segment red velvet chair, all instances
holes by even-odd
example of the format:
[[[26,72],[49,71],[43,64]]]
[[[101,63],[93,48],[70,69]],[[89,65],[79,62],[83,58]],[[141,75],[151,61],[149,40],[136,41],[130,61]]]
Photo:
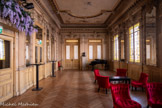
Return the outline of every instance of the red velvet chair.
[[[162,83],[148,83],[146,84],[146,88],[147,98],[148,104],[147,108],[149,108],[150,105],[152,108],[162,108]]]
[[[95,69],[94,71],[95,79],[95,84],[97,80],[97,76],[100,76],[99,69]]]
[[[62,66],[61,65],[59,61],[58,62],[58,67]]]
[[[109,89],[111,84],[109,82],[109,77],[107,76],[97,76],[98,86],[99,86],[98,89],[98,93],[100,90],[100,88],[105,88],[106,90],[106,95],[107,93],[107,89]]]
[[[129,84],[111,84],[111,90],[113,101],[114,108],[141,108],[141,105],[135,101],[131,100],[131,98],[129,92]]]
[[[116,76],[128,76],[126,74],[127,70],[128,69],[117,69],[117,73]]]
[[[58,61],[58,67],[60,71],[62,67],[60,61]]]
[[[136,91],[137,87],[142,87],[142,91],[144,87],[145,89],[146,84],[148,80],[148,74],[142,72],[140,76],[140,79],[137,81],[132,81],[131,83],[132,87],[132,91],[134,86]]]

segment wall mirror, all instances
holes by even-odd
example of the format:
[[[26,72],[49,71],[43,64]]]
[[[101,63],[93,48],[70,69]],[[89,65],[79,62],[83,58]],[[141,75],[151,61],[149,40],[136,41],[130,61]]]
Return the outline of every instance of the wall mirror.
[[[26,37],[26,57],[25,55],[26,62],[26,66],[30,66],[30,43],[31,45],[30,40],[30,36],[28,34]]]
[[[124,62],[125,60],[125,43],[124,34],[121,34],[120,39],[120,61]]]
[[[47,62],[51,61],[50,58],[51,54],[50,53],[51,49],[50,51],[50,41],[49,30],[47,28],[47,33],[46,46],[46,53],[47,57],[46,55],[47,59]]]
[[[37,26],[38,33],[37,31],[36,36],[35,50],[35,63],[42,63],[43,61],[43,32],[42,28],[41,28]]]
[[[146,64],[149,65],[156,65],[156,33],[157,35],[156,31],[157,27],[155,26],[157,25],[156,22],[156,7],[154,7],[150,10],[152,11],[146,12]]]

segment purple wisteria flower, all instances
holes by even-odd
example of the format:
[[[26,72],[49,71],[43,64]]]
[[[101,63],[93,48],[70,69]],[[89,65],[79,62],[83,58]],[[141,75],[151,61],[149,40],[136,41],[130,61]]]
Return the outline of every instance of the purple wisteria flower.
[[[2,18],[9,18],[10,22],[15,25],[18,30],[21,31],[25,31],[25,34],[27,35],[29,35],[27,34],[32,35],[33,31],[38,31],[34,28],[34,24],[33,21],[28,13],[21,7],[20,7],[18,3],[17,3],[13,0],[1,0],[0,3],[0,16],[2,16]]]

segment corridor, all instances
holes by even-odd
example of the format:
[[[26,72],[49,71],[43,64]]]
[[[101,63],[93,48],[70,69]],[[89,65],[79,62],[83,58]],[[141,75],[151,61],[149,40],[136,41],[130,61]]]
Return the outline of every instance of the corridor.
[[[105,94],[105,92],[102,88],[98,94],[97,89],[98,88],[97,84],[94,84],[94,75],[92,71],[74,71],[66,70],[61,72],[59,70],[56,74],[56,77],[49,77],[40,81],[40,87],[43,87],[43,90],[39,91],[32,91],[33,86],[32,88],[31,88],[26,92],[22,95],[17,97],[12,98],[8,101],[5,103],[13,103],[20,104],[19,107],[22,105],[22,106],[26,104],[33,104],[33,102],[35,106],[34,108],[81,108],[112,108],[113,104],[111,92],[112,91],[108,90],[108,94]],[[140,103],[143,107],[144,108],[146,108],[147,104],[147,101],[145,93],[140,90],[131,92],[133,91],[130,90],[131,95],[132,99]],[[110,72],[105,71],[101,71],[101,74],[106,76],[107,75],[111,76],[115,74],[115,73],[108,71]]]

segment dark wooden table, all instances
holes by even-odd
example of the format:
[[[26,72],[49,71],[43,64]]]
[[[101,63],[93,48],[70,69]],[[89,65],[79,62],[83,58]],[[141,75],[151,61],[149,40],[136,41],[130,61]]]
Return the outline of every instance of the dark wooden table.
[[[129,83],[130,85],[130,78],[128,77],[115,76],[111,76],[113,77],[109,77],[109,80],[110,82],[115,81],[124,81],[125,83]]]
[[[43,89],[42,87],[39,87],[39,66],[41,65],[45,65],[43,64],[29,64],[31,65],[35,65],[36,67],[36,88],[33,88],[32,91],[39,91]]]
[[[51,61],[52,63],[52,77],[56,77],[54,73],[54,67],[55,69],[54,64],[56,61]]]

